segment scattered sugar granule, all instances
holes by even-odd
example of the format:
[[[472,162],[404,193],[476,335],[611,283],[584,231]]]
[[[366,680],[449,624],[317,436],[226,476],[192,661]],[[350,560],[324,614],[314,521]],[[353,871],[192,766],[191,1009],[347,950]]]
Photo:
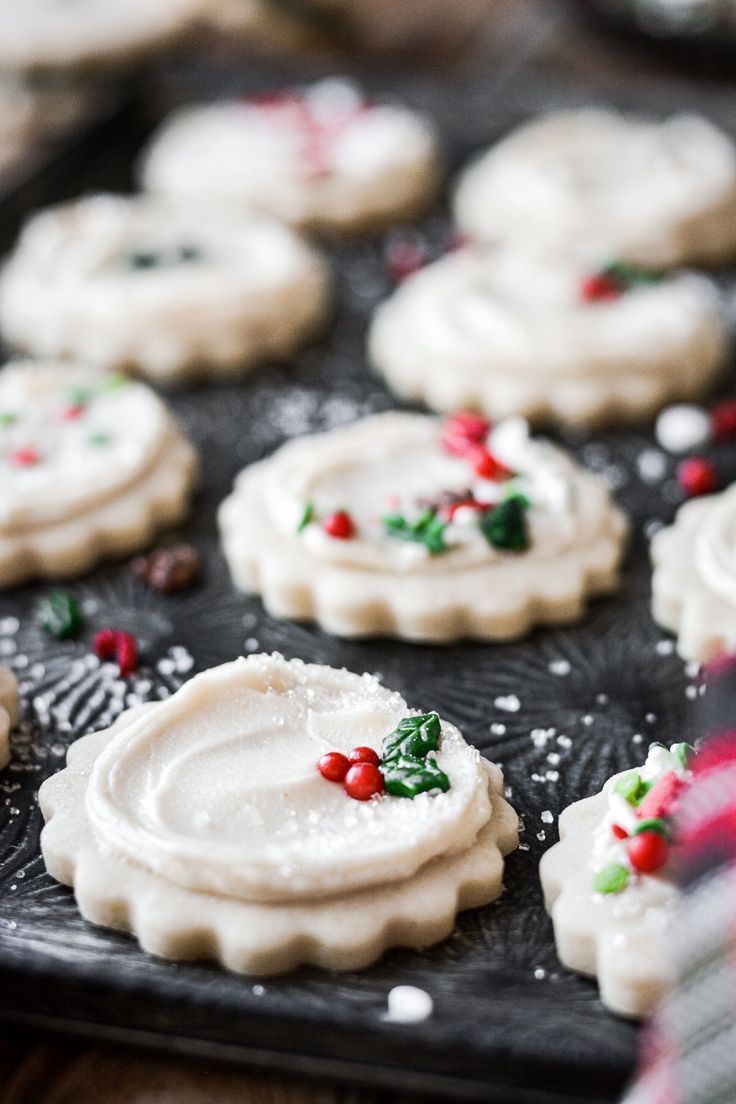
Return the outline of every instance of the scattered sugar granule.
[[[551,673],[562,677],[568,675],[571,670],[571,665],[569,661],[565,659],[552,660],[548,665],[548,669]]]
[[[520,700],[516,694],[510,694],[509,695],[496,697],[494,700],[494,705],[501,710],[509,712],[515,712],[519,711],[521,704]]]
[[[661,482],[666,477],[668,464],[666,456],[658,449],[649,448],[643,450],[637,457],[636,461],[638,474],[642,482],[651,485]]]
[[[420,988],[408,985],[401,985],[393,988],[389,991],[387,998],[387,1019],[397,1023],[409,1024],[423,1021],[430,1017],[433,1011],[433,1000],[429,993]]]
[[[711,439],[711,421],[708,412],[701,407],[691,404],[674,404],[661,411],[655,423],[655,435],[660,446],[670,453],[681,454],[703,446]]]
[[[554,817],[551,811],[547,810],[543,810],[540,816],[541,821],[546,824],[552,824],[554,821]]]

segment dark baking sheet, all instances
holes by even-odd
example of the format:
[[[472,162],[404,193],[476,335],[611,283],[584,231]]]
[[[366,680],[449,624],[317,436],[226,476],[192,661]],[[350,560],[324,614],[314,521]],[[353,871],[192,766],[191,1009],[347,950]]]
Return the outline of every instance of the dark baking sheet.
[[[640,760],[649,740],[681,740],[696,685],[650,618],[646,534],[671,516],[679,500],[671,461],[657,451],[647,430],[562,436],[588,466],[602,472],[632,517],[633,539],[621,594],[593,606],[585,624],[566,630],[544,630],[518,645],[425,647],[386,641],[351,643],[331,639],[314,628],[278,622],[231,589],[218,548],[214,514],[238,470],[296,434],[333,426],[394,403],[363,362],[363,336],[368,313],[389,289],[383,256],[396,231],[381,239],[328,247],[337,271],[336,322],[324,340],[288,366],[264,368],[238,386],[201,388],[173,395],[172,405],[202,452],[203,481],[191,522],[179,531],[204,554],[204,581],[191,591],[169,598],[147,591],[123,565],[109,565],[69,587],[87,612],[88,636],[67,645],[48,640],[33,624],[31,612],[44,585],[0,595],[0,662],[10,663],[21,680],[24,720],[14,738],[12,763],[0,776],[0,1015],[8,1020],[369,1085],[498,1102],[602,1101],[615,1099],[633,1068],[636,1029],[602,1009],[595,986],[559,967],[537,880],[538,857],[555,838],[553,819],[571,801],[593,792],[610,773]],[[179,965],[146,957],[132,940],[83,923],[69,891],[46,876],[37,844],[41,821],[35,798],[42,779],[62,766],[67,744],[114,717],[127,703],[164,697],[195,670],[260,649],[380,674],[416,707],[437,709],[504,768],[512,802],[525,819],[521,849],[507,860],[506,892],[495,905],[460,916],[453,938],[426,952],[393,951],[361,974],[333,975],[312,969],[256,984],[208,965]],[[397,92],[434,115],[442,129],[453,165],[536,109],[597,99],[658,111],[698,107],[728,127],[735,94],[726,83],[698,84],[688,75],[637,55],[634,75],[631,52],[579,29],[551,2],[540,14],[519,0],[488,47],[485,66],[437,84],[437,75],[365,75],[371,89]],[[129,160],[157,106],[194,93],[268,86],[279,74],[252,66],[246,76],[181,59],[96,141],[21,194],[7,199],[0,215],[0,242],[11,241],[21,209],[100,186],[126,187]],[[145,664],[127,683],[89,657],[88,640],[93,629],[108,625],[136,632]],[[435,1014],[422,1024],[402,1028],[385,1020],[387,992],[401,982],[423,987],[434,997]],[[431,254],[442,249],[450,228],[441,210],[410,234]],[[736,476],[734,458],[725,447],[714,453],[725,479]]]

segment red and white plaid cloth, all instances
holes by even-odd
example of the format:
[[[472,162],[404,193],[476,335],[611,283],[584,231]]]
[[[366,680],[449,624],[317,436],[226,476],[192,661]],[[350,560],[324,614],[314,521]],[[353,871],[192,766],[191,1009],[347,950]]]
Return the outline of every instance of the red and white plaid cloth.
[[[691,764],[695,778],[679,805],[676,822],[676,876],[681,889],[670,945],[676,972],[676,983],[643,1033],[639,1075],[624,1104],[736,1104],[736,659],[718,663],[709,674],[698,726],[705,737]]]

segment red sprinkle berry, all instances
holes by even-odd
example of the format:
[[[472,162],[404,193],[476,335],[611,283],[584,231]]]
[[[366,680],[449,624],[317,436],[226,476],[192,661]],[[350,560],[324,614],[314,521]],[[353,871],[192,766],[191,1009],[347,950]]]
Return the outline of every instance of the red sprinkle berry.
[[[67,421],[79,419],[85,410],[85,405],[83,404],[76,403],[63,408],[60,413],[61,420]]]
[[[363,763],[368,763],[377,767],[380,762],[380,758],[373,748],[365,746],[358,746],[352,750],[349,756],[349,760],[350,764]]]
[[[324,754],[319,760],[317,765],[319,771],[324,778],[332,782],[342,782],[345,778],[350,766],[348,758],[343,754],[336,751],[332,751]]]
[[[92,645],[94,653],[97,657],[103,660],[111,659],[115,653],[116,643],[116,631],[110,628],[105,628],[95,633],[93,638]]]
[[[496,481],[508,478],[513,474],[506,466],[494,457],[484,445],[474,445],[468,450],[467,457],[476,475],[483,479]]]
[[[626,830],[617,824],[613,823],[611,827],[613,836],[620,840],[626,838],[628,834]]]
[[[645,831],[631,837],[627,847],[627,854],[633,868],[637,871],[643,873],[651,873],[662,867],[667,861],[669,849],[667,842],[659,833],[652,831]]]
[[[137,646],[135,638],[132,634],[125,632],[116,632],[115,658],[119,668],[120,676],[126,677],[135,671],[137,664]]]
[[[354,534],[355,530],[354,524],[349,514],[345,511],[337,511],[323,520],[322,525],[323,529],[330,537],[343,540],[351,538]]]
[[[580,281],[579,290],[580,299],[585,303],[614,301],[621,296],[622,291],[613,280],[603,274],[593,274],[585,277]]]
[[[40,459],[40,455],[38,451],[31,447],[24,447],[13,452],[10,456],[10,460],[14,465],[22,467],[32,466],[38,463]]]
[[[425,260],[423,252],[418,246],[408,241],[396,242],[389,246],[385,255],[385,263],[388,274],[391,280],[397,283],[402,281],[423,267]]]
[[[671,815],[676,801],[686,784],[674,771],[669,771],[660,778],[647,793],[637,807],[637,814],[642,819],[655,818],[659,819]]]
[[[118,665],[121,676],[126,677],[136,669],[137,663],[137,646],[135,638],[131,633],[105,628],[95,633],[92,643],[94,654],[102,660],[109,660],[114,658]]]
[[[722,442],[733,440],[736,436],[736,400],[732,399],[717,403],[711,410],[711,426],[713,435],[717,441]]]
[[[442,426],[441,437],[442,444],[445,450],[456,456],[465,456],[472,447],[483,443],[491,429],[491,425],[489,421],[478,415],[466,412],[461,412],[445,419]]]
[[[383,776],[377,767],[371,763],[365,762],[361,762],[351,765],[344,779],[344,787],[348,795],[356,800],[367,801],[373,796],[382,792],[384,788]]]
[[[718,484],[718,477],[715,467],[709,460],[695,457],[682,461],[677,468],[677,480],[680,487],[688,497],[692,497],[710,493],[716,489]]]

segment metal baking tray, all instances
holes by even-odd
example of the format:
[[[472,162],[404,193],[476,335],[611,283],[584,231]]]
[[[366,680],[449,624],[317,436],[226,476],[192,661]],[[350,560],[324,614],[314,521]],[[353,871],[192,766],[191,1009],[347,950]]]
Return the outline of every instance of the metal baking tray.
[[[47,586],[35,585],[0,595],[0,662],[10,663],[20,678],[24,720],[14,738],[12,763],[0,776],[0,1017],[10,1021],[292,1073],[463,1099],[530,1104],[614,1101],[633,1070],[637,1028],[605,1011],[592,984],[559,966],[538,882],[538,859],[555,838],[555,817],[569,802],[594,792],[609,774],[641,760],[649,740],[681,740],[696,685],[650,617],[647,535],[671,517],[679,500],[671,459],[658,452],[649,429],[555,435],[607,480],[632,518],[632,542],[619,595],[593,604],[585,621],[574,628],[541,630],[519,644],[433,647],[378,640],[356,643],[332,639],[313,627],[277,621],[232,588],[218,546],[214,513],[240,467],[267,454],[288,437],[336,425],[396,404],[364,362],[364,333],[369,312],[391,289],[385,263],[386,246],[405,234],[433,256],[442,249],[451,230],[442,205],[421,225],[365,241],[326,244],[336,275],[336,317],[325,338],[286,366],[266,366],[237,385],[202,387],[172,394],[171,405],[201,451],[203,479],[191,519],[178,533],[203,553],[204,579],[191,590],[168,597],[146,590],[125,564],[106,565],[68,588],[83,604],[87,635],[63,644],[47,638],[33,622],[33,608]],[[91,926],[79,918],[72,892],[49,879],[39,853],[38,786],[63,764],[66,747],[135,701],[163,698],[194,672],[246,652],[274,649],[312,661],[376,672],[414,706],[438,710],[505,770],[510,799],[524,820],[521,849],[508,858],[503,897],[489,907],[464,913],[448,941],[424,952],[396,950],[362,973],[337,975],[309,968],[278,979],[257,982],[206,964],[175,964],[144,955],[133,939]],[[433,115],[443,132],[451,168],[520,120],[543,108],[600,100],[656,112],[698,108],[728,127],[733,92],[716,81],[700,86],[687,72],[643,66],[633,76],[620,47],[582,29],[554,2],[539,16],[520,1],[476,68],[439,79],[436,74],[362,74],[370,91],[397,94]],[[0,243],[7,248],[26,209],[82,191],[130,185],[130,160],[161,101],[273,85],[286,74],[251,64],[246,75],[180,59],[86,147],[48,169],[0,207]],[[90,632],[107,625],[135,632],[141,644],[143,667],[127,682],[89,656]],[[434,1014],[419,1025],[400,1026],[386,1019],[387,991],[407,982],[430,992]],[[725,446],[714,452],[725,480],[736,476],[736,461]],[[312,74],[307,65],[289,70],[291,81]]]

